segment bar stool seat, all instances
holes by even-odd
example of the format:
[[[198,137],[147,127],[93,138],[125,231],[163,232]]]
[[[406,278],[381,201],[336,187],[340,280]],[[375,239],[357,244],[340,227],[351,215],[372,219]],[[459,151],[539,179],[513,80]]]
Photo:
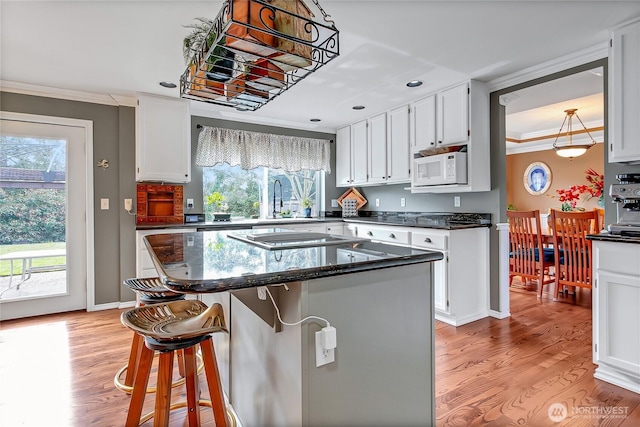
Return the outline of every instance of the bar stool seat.
[[[164,286],[158,277],[151,278],[132,278],[124,280],[123,284],[136,293],[137,300],[136,307],[152,304],[181,300],[185,300],[185,295],[171,291]],[[139,334],[134,332],[133,338],[127,365],[118,370],[114,378],[114,386],[118,389],[126,393],[130,394],[133,388],[133,383],[142,348],[144,344],[144,340]],[[181,358],[182,355],[180,351],[178,358],[180,374],[183,378],[177,380],[172,384],[173,388],[184,384],[184,371],[182,367]],[[156,388],[152,386],[147,389],[147,393],[152,393],[156,391]],[[202,371],[204,365],[200,364],[198,372]]]
[[[225,324],[222,306],[218,304],[208,305],[196,300],[181,300],[164,303],[143,306],[121,313],[121,323],[145,338],[134,382],[130,405],[126,423],[127,427],[137,426],[153,417],[155,426],[168,426],[170,410],[186,406],[189,427],[200,426],[200,406],[212,407],[216,427],[236,426],[236,422],[232,412],[226,409],[211,333],[228,332]],[[171,385],[173,369],[173,359],[175,351],[183,351],[187,401],[171,404]],[[141,416],[154,353],[156,350],[160,352],[154,412]],[[196,348],[198,344],[201,348],[207,386],[210,400],[199,400],[200,391],[196,363]]]

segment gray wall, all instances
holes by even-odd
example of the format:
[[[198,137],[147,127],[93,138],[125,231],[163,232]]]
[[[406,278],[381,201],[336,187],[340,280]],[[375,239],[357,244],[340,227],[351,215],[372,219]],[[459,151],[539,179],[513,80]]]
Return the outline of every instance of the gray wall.
[[[123,198],[135,198],[134,168],[135,142],[135,109],[128,107],[121,107],[2,92],[0,99],[0,107],[1,111],[89,120],[93,121],[93,166],[101,159],[109,160],[110,167],[105,170],[95,167],[94,172],[94,194],[95,248],[95,304],[103,304],[134,299],[128,291],[122,295],[121,283],[124,278],[131,277],[135,274],[135,219],[123,211]],[[109,198],[111,208],[107,210],[100,210],[100,198]]]

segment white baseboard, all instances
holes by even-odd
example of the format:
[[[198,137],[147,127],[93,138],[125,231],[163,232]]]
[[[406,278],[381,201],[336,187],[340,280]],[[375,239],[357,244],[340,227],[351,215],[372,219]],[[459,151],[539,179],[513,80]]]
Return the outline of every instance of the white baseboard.
[[[104,304],[99,304],[94,306],[93,309],[87,311],[97,311],[113,309],[118,309],[131,308],[135,307],[136,301],[134,300],[135,301],[116,302]]]
[[[489,315],[494,318],[501,319],[507,318],[511,316],[510,311],[504,312],[502,312],[494,310],[489,310]]]

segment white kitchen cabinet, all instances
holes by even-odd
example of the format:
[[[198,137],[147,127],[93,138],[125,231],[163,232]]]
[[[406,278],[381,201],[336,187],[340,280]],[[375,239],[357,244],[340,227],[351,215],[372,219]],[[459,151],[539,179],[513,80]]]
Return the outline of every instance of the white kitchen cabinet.
[[[351,126],[347,126],[337,130],[336,137],[336,187],[348,187],[352,185],[351,160]]]
[[[385,225],[367,224],[358,224],[356,227],[356,232],[355,236],[365,238],[379,242],[401,245],[410,245],[410,233],[408,227],[389,226]]]
[[[386,183],[387,177],[387,113],[382,113],[368,119],[368,157],[369,183],[378,183],[382,184]]]
[[[152,261],[143,239],[147,235],[158,234],[188,233],[197,231],[195,228],[160,228],[162,229],[136,230],[136,278],[142,278],[157,277],[158,275],[157,271]],[[189,274],[189,266],[177,260],[174,267],[178,271]]]
[[[336,136],[336,187],[350,187],[356,185],[366,184],[368,180],[368,167],[367,156],[368,134],[367,120],[364,120],[338,130]]]
[[[406,105],[390,110],[387,114],[387,136],[386,159],[387,183],[394,183],[409,182],[411,178],[410,173],[411,166],[410,165],[411,159],[409,141],[409,107]]]
[[[389,243],[442,252],[444,257],[441,261],[433,262],[433,278],[435,318],[451,325],[458,326],[489,316],[489,229],[484,227],[453,230],[448,230],[414,227],[392,226],[377,224],[365,224],[354,222],[348,222],[344,232],[354,236],[368,238],[375,242]]]
[[[595,277],[593,292],[593,362],[598,366],[593,374],[595,378],[608,382],[640,394],[640,310],[640,263],[640,244],[600,241],[593,241],[593,258]]]
[[[636,20],[613,31],[609,53],[609,124],[609,162],[631,162],[640,161],[640,99],[640,37],[640,20]]]
[[[436,147],[436,95],[434,94],[416,101],[410,104],[410,137],[411,151],[415,153],[421,150],[432,149]]]
[[[369,174],[367,158],[368,154],[367,148],[368,148],[367,140],[368,136],[367,124],[367,120],[364,120],[351,125],[351,168],[352,180],[351,185],[359,185],[367,183]]]
[[[175,183],[185,183],[191,181],[191,135],[189,101],[182,99],[156,96],[145,94],[139,94],[137,99],[136,116],[136,181],[153,181]]]
[[[472,80],[440,92],[411,104],[410,137],[411,154],[412,158],[420,157],[424,149],[436,155],[438,148],[460,144],[467,154],[467,184],[431,185],[412,185],[411,193],[449,193],[491,191],[490,172],[490,109],[488,88],[482,83]]]
[[[458,230],[414,229],[411,233],[411,245],[417,248],[433,250],[437,250],[443,253],[445,259],[433,263],[434,306],[436,319],[454,326],[459,326],[489,316],[489,228],[471,228]]]
[[[412,114],[411,125],[412,129],[411,136],[412,140],[411,145],[414,152],[431,149],[443,146],[467,143],[469,138],[469,83],[464,83],[419,100],[411,104]]]
[[[437,146],[443,146],[467,143],[470,133],[469,126],[469,84],[465,83],[446,90],[438,94],[436,108],[436,117],[437,121],[436,126]]]

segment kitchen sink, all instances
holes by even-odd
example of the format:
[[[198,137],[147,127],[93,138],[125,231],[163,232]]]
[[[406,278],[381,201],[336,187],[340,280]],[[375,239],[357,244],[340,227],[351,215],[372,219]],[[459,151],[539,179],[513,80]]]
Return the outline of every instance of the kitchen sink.
[[[256,233],[236,232],[227,234],[227,236],[262,248],[271,250],[284,249],[291,249],[344,244],[368,242],[369,239],[347,236],[326,234],[326,233],[295,231],[274,231],[272,232],[260,232]]]

